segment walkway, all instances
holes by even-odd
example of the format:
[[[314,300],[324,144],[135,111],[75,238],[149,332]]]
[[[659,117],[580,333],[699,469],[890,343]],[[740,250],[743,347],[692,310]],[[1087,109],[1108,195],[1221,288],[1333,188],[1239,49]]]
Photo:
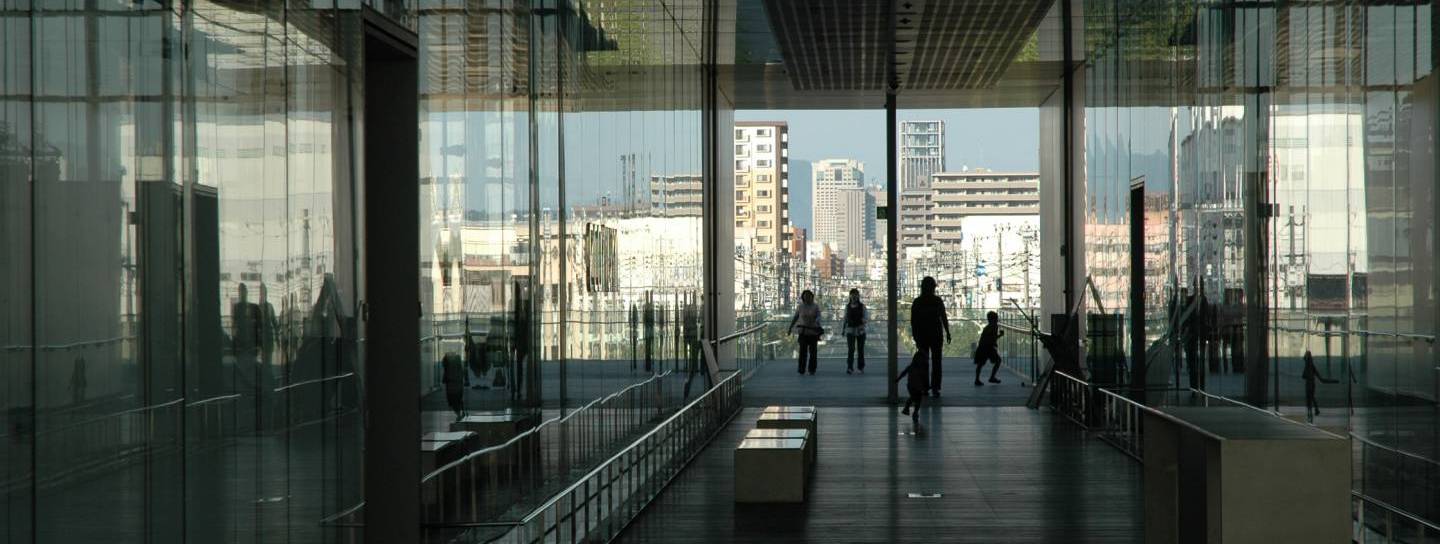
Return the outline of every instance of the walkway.
[[[732,501],[733,449],[752,426],[759,409],[748,408],[620,535],[619,542],[709,543],[878,542],[1142,542],[1141,467],[1131,459],[1052,414],[1019,407],[983,408],[947,407],[924,414],[920,434],[893,409],[882,407],[836,407],[820,409],[820,452],[807,503],[799,505],[737,505]],[[910,494],[941,494],[936,498],[912,498]],[[747,403],[752,390],[746,383]]]
[[[845,358],[822,358],[817,363],[817,372],[814,376],[797,374],[795,361],[791,359],[771,361],[764,364],[745,383],[743,396],[746,406],[763,406],[777,404],[828,406],[878,406],[886,404],[886,365],[883,357],[876,357],[862,374],[845,374]],[[1007,367],[999,372],[1000,384],[973,385],[975,367],[971,360],[947,359],[944,364],[942,395],[939,399],[927,398],[927,402],[938,401],[945,406],[1023,406],[1031,391],[1027,381]],[[988,378],[991,367],[986,367],[984,376]],[[904,384],[900,383],[900,394],[904,396]]]

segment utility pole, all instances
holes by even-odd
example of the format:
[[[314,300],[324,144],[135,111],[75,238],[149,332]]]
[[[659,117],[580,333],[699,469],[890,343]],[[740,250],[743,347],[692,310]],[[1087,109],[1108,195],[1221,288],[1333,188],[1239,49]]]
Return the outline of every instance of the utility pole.
[[[1030,275],[1031,273],[1031,249],[1032,238],[1027,234],[1023,239],[1025,246],[1023,258],[1025,259],[1024,270],[1024,291],[1023,295],[1025,303],[1025,307],[1028,312],[1032,304]]]
[[[997,245],[996,277],[997,303],[997,308],[1003,307],[1004,293],[1004,286],[1003,282],[1004,276],[1004,263],[1003,242],[1004,232],[1009,229],[1003,227],[996,229]]]

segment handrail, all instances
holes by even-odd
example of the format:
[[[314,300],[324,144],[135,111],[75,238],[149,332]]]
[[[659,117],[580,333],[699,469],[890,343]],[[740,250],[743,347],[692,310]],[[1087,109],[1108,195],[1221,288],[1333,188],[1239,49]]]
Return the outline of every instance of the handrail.
[[[1423,456],[1378,443],[1352,432],[1348,434],[1351,439],[1358,441],[1367,446],[1378,448],[1399,455],[1419,461],[1426,464],[1434,465],[1440,469],[1440,462]]]
[[[1038,336],[1045,333],[1029,328],[1019,327],[1002,322],[997,325],[1003,329],[1031,336]]]
[[[549,419],[532,428],[517,434],[505,442],[474,451],[459,459],[440,467],[426,475],[421,480],[422,484],[430,481],[444,472],[482,455],[503,449],[525,438],[538,433],[544,428],[551,425],[558,424],[586,413],[588,409],[597,404],[605,402],[631,390],[669,376],[674,371],[668,370],[648,379],[631,385],[603,397],[595,399],[583,406],[572,411],[566,415]]]
[[[1058,397],[1068,393],[1079,394],[1081,398],[1073,400],[1056,400],[1056,410],[1088,430],[1097,431],[1099,438],[1110,443],[1140,462],[1144,463],[1142,447],[1135,442],[1142,430],[1126,417],[1121,419],[1118,442],[1112,437],[1110,427],[1115,421],[1103,418],[1112,415],[1112,411],[1106,408],[1103,402],[1092,401],[1087,393],[1094,392],[1107,399],[1116,399],[1138,412],[1154,414],[1219,441],[1225,440],[1194,425],[1157,409],[1136,402],[1108,389],[1094,385],[1059,371],[1054,371],[1060,379],[1055,390]],[[1351,489],[1352,501],[1361,501],[1385,510],[1388,514],[1383,522],[1388,531],[1394,524],[1389,516],[1396,515],[1428,533],[1432,532],[1440,534],[1440,526],[1382,500],[1369,496],[1358,490]],[[1353,433],[1347,433],[1352,443],[1357,442],[1431,465],[1440,466],[1439,462],[1389,446],[1382,445]],[[1191,389],[1207,398],[1219,400],[1256,411],[1295,425],[1309,426],[1286,417],[1281,413],[1253,406],[1231,398]],[[1368,524],[1363,512],[1351,520],[1357,524]],[[1080,386],[1078,391],[1058,385],[1067,382]],[[1070,411],[1077,410],[1081,413],[1078,419]],[[1320,429],[1339,438],[1343,436]],[[1100,428],[1091,424],[1097,421],[1101,423]]]
[[[1270,410],[1257,406],[1229,397],[1215,394],[1196,388],[1186,388],[1189,392],[1203,396],[1208,400],[1215,400],[1236,405],[1236,406],[1246,408],[1272,416],[1279,416],[1287,421],[1292,421],[1283,417],[1280,412]]]
[[[22,351],[28,349],[32,349],[38,351],[51,351],[71,349],[82,347],[93,346],[115,343],[136,339],[137,335],[129,335],[96,340],[89,340],[64,344],[36,345],[34,346],[26,344],[8,345],[0,349],[2,352]]]
[[[1149,406],[1141,404],[1100,387],[1095,386],[1089,382],[1076,378],[1058,370],[1054,370],[1053,373],[1086,386],[1093,387],[1103,392],[1109,393],[1126,402],[1133,404],[1142,411],[1156,416],[1189,429],[1211,439],[1222,442],[1226,439],[1194,424]]]
[[[1320,331],[1313,331],[1308,328],[1287,327],[1282,325],[1272,325],[1270,329],[1284,331],[1318,335],[1324,337],[1334,337],[1355,334],[1363,336],[1380,336],[1424,341],[1428,343],[1436,343],[1436,336],[1428,334],[1381,331],[1376,331],[1364,329],[1355,329]]]
[[[1392,513],[1400,515],[1410,521],[1425,527],[1434,532],[1440,533],[1440,526],[1422,518],[1416,516],[1398,507],[1392,505],[1380,499],[1374,498],[1352,489],[1351,492],[1352,497],[1378,506]]]
[[[356,375],[353,371],[348,373],[332,376],[301,381],[272,389],[274,393],[279,393],[294,388],[302,386],[338,380],[353,377]]]
[[[81,421],[71,423],[58,427],[41,431],[35,434],[40,435],[62,431],[114,418],[148,412],[183,404],[185,398],[180,398],[158,404],[143,406],[118,412],[101,415]]]
[[[567,496],[599,473],[616,460],[629,453],[646,440],[664,429],[671,423],[684,415],[689,410],[720,390],[729,380],[738,379],[740,373],[734,372],[723,379],[693,401],[682,407],[665,420],[654,426],[647,432],[634,440],[627,446],[609,458],[599,463],[596,467],[556,494],[521,519],[516,525],[523,525],[529,523],[562,498]]]
[[[223,395],[211,397],[193,402],[186,405],[188,407],[193,407],[205,405],[222,401],[237,399],[242,396],[239,394],[232,394],[228,395]]]
[[[757,332],[763,329],[768,323],[761,323],[745,329],[740,330],[719,338],[712,342],[716,345],[720,345]]]

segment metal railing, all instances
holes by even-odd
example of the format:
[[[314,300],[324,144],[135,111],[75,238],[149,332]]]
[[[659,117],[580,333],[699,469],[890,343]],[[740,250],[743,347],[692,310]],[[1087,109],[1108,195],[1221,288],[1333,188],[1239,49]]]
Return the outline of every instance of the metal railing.
[[[742,379],[739,372],[729,375],[708,391],[604,462],[524,518],[516,528],[493,541],[514,544],[577,542],[607,542],[620,533],[710,441],[740,411]]]
[[[1440,485],[1440,463],[1423,457],[1378,444],[1352,433],[1349,438],[1354,449],[1352,475],[1352,517],[1355,542],[1440,542],[1440,528],[1425,518],[1435,515],[1434,511],[1412,512],[1396,504],[1429,505],[1427,498],[1436,496],[1436,487]],[[1117,393],[1056,370],[1052,382],[1052,409],[1138,461],[1144,463],[1143,420],[1146,413],[1152,413],[1213,437],[1210,433],[1149,406],[1142,405]],[[1195,397],[1203,406],[1218,405],[1245,407],[1299,425],[1279,414],[1221,396],[1211,395],[1197,390]],[[1430,505],[1430,509],[1440,509],[1440,505]]]
[[[554,495],[572,473],[590,468],[620,444],[630,441],[679,404],[678,397],[672,390],[671,372],[666,372],[596,400],[561,417],[551,419],[500,444],[475,451],[424,476],[421,485],[421,523],[430,530],[519,523],[521,517]]]
[[[1053,389],[1052,408],[1066,417],[1137,460],[1143,460],[1143,416],[1145,411],[1159,412],[1107,389],[1098,387],[1063,372],[1055,371],[1051,385]]]
[[[7,447],[28,447],[28,441],[34,441],[40,453],[32,469],[0,484],[0,495],[30,485],[31,476],[41,476],[33,485],[46,487],[131,463],[145,458],[147,453],[181,449],[191,439],[218,439],[233,436],[236,395],[226,395],[202,400],[187,404],[183,398],[156,404],[81,419],[41,430],[21,440],[7,440]]]
[[[1393,510],[1392,517],[1402,521],[1406,518],[1429,520],[1440,518],[1440,505],[1433,499],[1440,495],[1440,462],[1412,453],[1378,443],[1354,433],[1350,433],[1352,448],[1353,474],[1352,487],[1358,496]]]
[[[1427,543],[1440,542],[1440,527],[1423,519],[1410,514],[1381,500],[1369,497],[1358,491],[1352,490],[1352,518],[1353,522],[1352,541],[1364,543]]]

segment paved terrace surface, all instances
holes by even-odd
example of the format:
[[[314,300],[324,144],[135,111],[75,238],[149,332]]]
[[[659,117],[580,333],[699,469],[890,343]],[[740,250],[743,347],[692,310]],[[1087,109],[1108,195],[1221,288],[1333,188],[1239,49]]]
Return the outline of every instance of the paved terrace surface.
[[[617,540],[623,543],[695,543],[986,542],[1142,542],[1141,465],[1051,413],[1018,407],[942,407],[925,411],[918,430],[894,408],[863,406],[819,409],[819,456],[806,503],[797,505],[738,505],[732,500],[733,449],[753,425],[760,409],[746,408]],[[910,493],[940,496],[914,499]]]

